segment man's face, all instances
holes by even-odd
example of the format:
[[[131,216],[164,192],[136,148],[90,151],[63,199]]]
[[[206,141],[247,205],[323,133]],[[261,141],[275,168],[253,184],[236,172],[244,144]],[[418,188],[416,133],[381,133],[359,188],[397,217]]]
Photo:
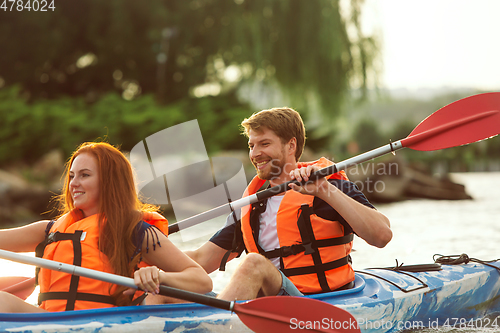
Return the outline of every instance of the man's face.
[[[283,144],[281,139],[271,130],[263,126],[259,131],[250,130],[248,143],[249,147],[249,157],[257,172],[257,174],[261,179],[270,180],[280,177],[284,170],[287,162],[287,144]]]

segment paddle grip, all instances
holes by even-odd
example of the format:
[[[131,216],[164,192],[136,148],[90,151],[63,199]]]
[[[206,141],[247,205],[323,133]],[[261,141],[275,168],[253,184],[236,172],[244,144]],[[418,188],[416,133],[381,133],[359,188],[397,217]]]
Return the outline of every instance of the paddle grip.
[[[323,168],[312,173],[309,177],[308,181],[303,180],[300,182],[296,180],[292,180],[270,188],[256,193],[256,196],[259,201],[281,193],[285,192],[290,189],[289,184],[295,184],[300,186],[304,186],[309,182],[314,181],[322,177],[325,177],[338,172],[335,165],[331,165],[331,166]]]
[[[179,224],[176,223],[176,224],[169,225],[168,228],[168,233],[169,235],[177,232],[180,231]]]
[[[167,296],[188,301],[203,304],[208,306],[215,307],[220,309],[232,311],[232,307],[231,304],[232,302],[205,295],[169,287],[164,285],[159,286],[161,296],[162,295]]]

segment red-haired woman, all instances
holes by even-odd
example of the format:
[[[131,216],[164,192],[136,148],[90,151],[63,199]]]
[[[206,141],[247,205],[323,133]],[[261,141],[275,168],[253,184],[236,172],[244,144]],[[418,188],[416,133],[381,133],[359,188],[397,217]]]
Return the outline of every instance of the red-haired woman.
[[[156,295],[160,284],[200,293],[210,292],[213,282],[202,268],[182,252],[155,226],[166,222],[154,206],[144,204],[137,198],[131,164],[119,150],[107,143],[96,143],[84,143],[74,152],[66,167],[64,189],[59,198],[61,217],[54,221],[41,221],[22,227],[0,231],[0,245],[2,249],[19,252],[37,252],[45,258],[124,276],[133,276],[138,288]],[[132,297],[129,290],[112,284],[42,268],[38,275],[40,287],[39,306],[34,306],[8,293],[0,292],[0,312],[33,312],[73,310],[127,305],[139,303],[140,299]]]

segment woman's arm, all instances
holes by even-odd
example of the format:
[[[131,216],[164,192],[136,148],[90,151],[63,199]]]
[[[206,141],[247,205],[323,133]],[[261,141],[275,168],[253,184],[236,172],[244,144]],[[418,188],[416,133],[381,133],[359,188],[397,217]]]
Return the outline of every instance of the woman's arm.
[[[45,239],[45,232],[47,225],[50,221],[48,220],[44,220],[36,222],[20,227],[0,230],[0,248],[10,251],[19,252],[31,252],[35,251],[36,246]]]
[[[143,242],[143,261],[152,266],[139,269],[134,274],[135,283],[140,289],[156,294],[159,292],[158,284],[162,284],[173,287],[199,293],[206,293],[212,290],[212,281],[203,268],[181,251],[162,233],[157,232],[158,239],[152,237],[152,233],[145,233],[145,238]],[[150,245],[149,251],[146,249],[147,243],[159,242],[153,251]]]

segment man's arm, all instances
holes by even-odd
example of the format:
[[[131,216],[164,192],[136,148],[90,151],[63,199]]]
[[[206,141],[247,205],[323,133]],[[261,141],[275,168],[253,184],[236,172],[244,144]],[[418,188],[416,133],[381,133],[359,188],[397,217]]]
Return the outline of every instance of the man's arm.
[[[225,226],[212,236],[210,240],[194,251],[185,251],[186,254],[204,268],[207,273],[211,273],[219,268],[222,259],[229,249],[231,251],[233,242],[236,226],[232,221],[233,217],[229,215]],[[229,261],[236,257],[239,253],[231,253],[227,260]]]
[[[198,249],[191,251],[185,251],[185,255],[186,254],[204,268],[207,273],[211,273],[219,268],[222,258],[226,254],[227,250],[215,244],[210,241],[208,241]],[[229,261],[236,257],[239,253],[231,253],[227,261]]]
[[[328,189],[318,194],[318,197],[325,201],[337,211],[346,221],[357,235],[362,238],[371,245],[381,248],[385,246],[392,238],[392,232],[390,228],[390,223],[388,218],[377,210],[368,207],[356,201],[345,194],[329,182]]]
[[[314,195],[323,200],[337,211],[352,228],[355,233],[369,244],[380,248],[385,246],[392,238],[392,232],[390,228],[390,223],[387,217],[378,211],[362,204],[351,198],[345,194],[339,189],[324,178],[321,178],[314,182],[309,182],[302,187],[291,184],[291,188],[305,194]],[[292,179],[303,180],[308,181],[308,178],[313,171],[317,170],[317,167],[309,166],[306,168],[297,169],[291,172]]]

